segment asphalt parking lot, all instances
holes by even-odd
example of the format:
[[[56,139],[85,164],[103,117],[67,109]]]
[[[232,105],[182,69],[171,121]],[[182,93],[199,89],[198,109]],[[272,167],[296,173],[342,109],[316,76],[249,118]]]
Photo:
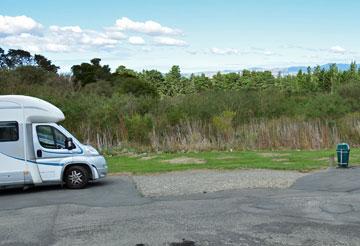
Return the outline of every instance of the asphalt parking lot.
[[[305,176],[299,179],[289,189],[246,189],[174,196],[152,197],[143,197],[138,191],[131,177],[123,176],[112,176],[101,182],[93,184],[84,190],[66,190],[58,186],[35,188],[26,191],[18,190],[0,191],[0,245],[177,245],[359,245],[360,239],[360,168],[350,168],[348,169],[330,169]]]

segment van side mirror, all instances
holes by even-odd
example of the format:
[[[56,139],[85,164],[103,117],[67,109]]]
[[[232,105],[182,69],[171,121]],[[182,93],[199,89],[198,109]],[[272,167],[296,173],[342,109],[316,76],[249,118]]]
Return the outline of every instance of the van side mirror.
[[[73,139],[71,138],[66,138],[65,141],[65,148],[69,150],[75,149],[75,144],[73,143]]]

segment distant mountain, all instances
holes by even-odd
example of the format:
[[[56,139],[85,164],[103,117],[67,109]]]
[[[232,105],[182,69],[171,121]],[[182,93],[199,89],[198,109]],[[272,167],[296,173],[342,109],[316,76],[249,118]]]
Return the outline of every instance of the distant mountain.
[[[307,66],[291,66],[293,67],[289,67],[285,68],[282,70],[283,74],[294,74],[298,73],[299,70],[303,70],[301,71],[306,72],[307,70]],[[350,66],[350,64],[343,64],[339,63],[341,64],[336,64],[338,69],[341,71],[349,70]],[[322,68],[320,69],[323,69],[328,70],[330,67],[331,63],[330,63],[319,66]]]
[[[308,71],[307,70],[307,66],[289,66],[291,67],[279,68],[265,68],[259,67],[245,68],[251,71],[271,71],[273,75],[277,75],[280,73],[283,75],[290,75],[297,74],[300,69],[304,72]],[[206,71],[193,73],[194,75],[198,75],[205,74],[205,76],[210,77],[211,77],[220,72],[223,74],[232,73],[238,73],[242,71],[244,69],[240,69],[238,70],[232,70],[212,71]],[[350,64],[345,64],[339,63],[341,64],[336,64],[340,72],[341,71],[349,70],[350,66]],[[330,63],[319,66],[323,69],[328,70],[330,66],[333,63]],[[191,73],[182,74],[185,76],[188,77],[192,74]]]

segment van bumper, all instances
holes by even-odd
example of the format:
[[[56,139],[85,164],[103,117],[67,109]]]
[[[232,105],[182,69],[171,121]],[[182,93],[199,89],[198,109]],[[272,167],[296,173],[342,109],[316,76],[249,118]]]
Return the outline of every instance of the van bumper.
[[[108,170],[107,164],[105,158],[102,156],[95,156],[97,157],[92,157],[92,161],[93,173],[93,180],[104,178],[107,176]]]
[[[99,178],[99,179],[104,178],[107,176],[107,172],[108,172],[107,168],[103,168],[101,169],[97,169],[98,174]]]

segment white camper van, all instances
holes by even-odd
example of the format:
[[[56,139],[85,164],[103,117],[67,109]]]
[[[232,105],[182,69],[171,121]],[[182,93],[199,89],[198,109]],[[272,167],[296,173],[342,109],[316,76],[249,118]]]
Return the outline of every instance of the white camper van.
[[[52,104],[37,98],[25,96],[7,95],[9,96],[0,96],[0,188],[15,186],[42,185],[53,183],[65,183],[68,188],[84,188],[90,180],[95,180],[103,178],[107,175],[107,165],[105,159],[93,147],[82,144],[64,128],[56,123],[65,119],[63,112]]]

